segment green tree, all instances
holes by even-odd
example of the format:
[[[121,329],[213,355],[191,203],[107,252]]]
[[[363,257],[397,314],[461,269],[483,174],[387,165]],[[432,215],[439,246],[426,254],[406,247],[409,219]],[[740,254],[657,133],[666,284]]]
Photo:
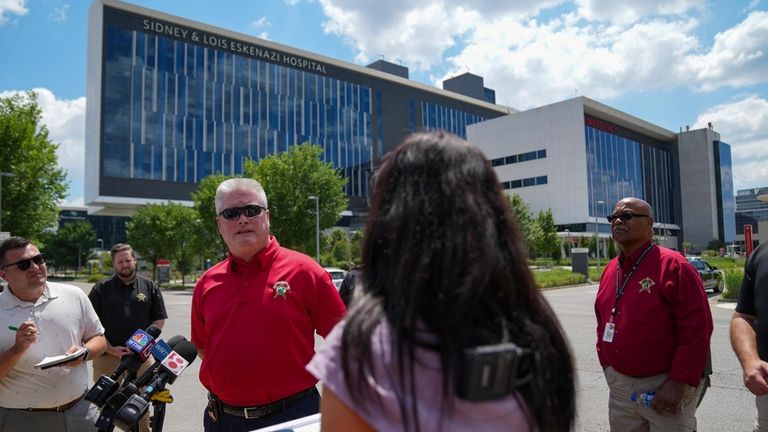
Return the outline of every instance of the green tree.
[[[539,254],[549,257],[553,256],[560,248],[561,243],[558,235],[553,215],[550,208],[545,211],[539,211],[534,224],[534,238],[533,242],[536,250]]]
[[[96,245],[96,232],[90,222],[86,221],[77,221],[68,223],[58,230],[45,236],[45,244],[43,248],[47,261],[57,269],[62,268],[74,268],[80,270],[79,267],[84,266],[92,255],[93,249]]]
[[[131,219],[126,224],[126,231],[128,242],[136,252],[152,264],[153,279],[156,279],[156,267],[157,263],[160,258],[169,258],[171,254],[171,243],[177,239],[169,238],[169,234],[172,230],[172,221],[167,217],[166,204],[150,204],[138,209]]]
[[[315,244],[315,202],[308,197],[315,196],[319,198],[319,219],[320,231],[333,226],[348,203],[344,188],[346,181],[332,165],[321,160],[323,151],[321,147],[306,143],[291,147],[288,151],[268,157],[257,162],[247,160],[244,167],[244,176],[254,178],[260,182],[266,191],[271,219],[271,230],[283,246],[292,248],[314,256]]]
[[[168,234],[169,240],[171,244],[170,256],[174,267],[181,275],[182,279],[182,286],[186,284],[186,276],[194,271],[196,262],[201,262],[202,257],[199,252],[207,240],[207,236],[200,235],[205,231],[201,227],[202,222],[198,218],[198,214],[195,209],[177,204],[170,203],[165,205],[165,210],[168,218],[172,221],[171,226],[171,230]]]
[[[352,246],[346,231],[342,229],[333,229],[327,237],[327,245],[321,256],[323,264],[348,270],[352,265]]]
[[[719,253],[719,252],[721,248],[725,248],[725,245],[721,240],[713,238],[706,246],[706,250],[711,250]]]
[[[218,186],[223,181],[232,177],[219,174],[214,174],[203,178],[198,184],[197,191],[192,193],[192,199],[194,203],[194,208],[197,213],[197,218],[200,222],[200,231],[197,235],[200,241],[200,248],[199,255],[202,257],[212,259],[213,262],[219,261],[226,253],[227,249],[226,245],[219,234],[216,220],[217,214],[215,208],[215,193]]]
[[[534,232],[534,223],[529,206],[525,202],[518,194],[513,193],[507,196],[511,208],[517,220],[518,225],[525,241],[530,255],[534,255],[532,249],[534,246],[533,240]]]
[[[40,240],[45,229],[56,225],[58,218],[58,203],[67,196],[66,172],[58,164],[56,153],[58,146],[49,139],[47,127],[40,123],[41,111],[34,92],[0,98],[0,172],[10,173],[13,177],[4,177],[2,180],[0,229],[35,240]]]
[[[171,259],[173,268],[181,273],[183,286],[185,284],[186,276],[192,272],[197,261],[201,259],[199,251],[207,238],[199,236],[204,231],[198,218],[198,213],[192,208],[170,202],[168,203],[147,205],[139,209],[128,223],[126,228],[129,242],[138,253],[152,262],[153,266],[153,278],[156,278],[156,266],[159,258]]]
[[[350,240],[351,245],[352,267],[362,264],[362,252],[363,232],[359,230],[358,231],[354,231]]]

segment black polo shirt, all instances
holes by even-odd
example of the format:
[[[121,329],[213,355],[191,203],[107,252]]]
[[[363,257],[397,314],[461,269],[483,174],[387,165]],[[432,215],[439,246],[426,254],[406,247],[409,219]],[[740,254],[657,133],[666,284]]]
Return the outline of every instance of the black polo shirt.
[[[756,332],[758,353],[762,360],[768,361],[768,242],[763,242],[751,253],[745,265],[744,275],[736,311],[743,314],[755,316],[754,327]]]
[[[109,279],[97,283],[90,292],[89,298],[106,332],[105,336],[112,346],[125,346],[128,339],[137,329],[146,329],[153,321],[166,319],[167,315],[162,295],[159,288],[152,280],[137,274],[132,284],[126,285],[116,275]]]

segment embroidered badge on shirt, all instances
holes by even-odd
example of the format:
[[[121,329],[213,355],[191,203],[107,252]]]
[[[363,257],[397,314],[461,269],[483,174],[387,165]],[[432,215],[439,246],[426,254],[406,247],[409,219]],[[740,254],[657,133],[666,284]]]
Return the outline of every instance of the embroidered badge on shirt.
[[[273,289],[275,292],[273,299],[277,298],[279,296],[285,299],[287,299],[287,294],[289,290],[290,292],[290,287],[288,283],[285,281],[279,281],[274,284]]]
[[[638,282],[641,286],[641,287],[638,292],[646,292],[650,293],[651,291],[651,287],[656,284],[653,280],[648,277],[645,278]]]
[[[138,293],[136,297],[138,302],[146,302],[147,300],[147,298],[145,294],[143,293]]]

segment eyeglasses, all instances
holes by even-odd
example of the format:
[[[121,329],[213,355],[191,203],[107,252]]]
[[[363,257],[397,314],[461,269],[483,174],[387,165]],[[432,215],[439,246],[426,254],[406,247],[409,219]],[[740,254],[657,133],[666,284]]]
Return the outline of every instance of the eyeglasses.
[[[15,265],[17,266],[19,270],[25,271],[29,269],[33,261],[35,265],[39,266],[45,263],[45,258],[44,254],[39,254],[30,258],[20,260],[16,262],[4,266],[0,269],[5,269],[8,267]]]
[[[248,205],[241,207],[233,207],[222,210],[219,214],[222,217],[227,220],[234,220],[239,219],[242,214],[243,214],[249,219],[259,216],[265,212],[267,208],[257,205]]]
[[[623,222],[626,222],[635,218],[647,217],[649,216],[644,214],[630,213],[623,213],[619,214],[614,214],[608,215],[606,218],[611,224],[614,220],[619,219]]]

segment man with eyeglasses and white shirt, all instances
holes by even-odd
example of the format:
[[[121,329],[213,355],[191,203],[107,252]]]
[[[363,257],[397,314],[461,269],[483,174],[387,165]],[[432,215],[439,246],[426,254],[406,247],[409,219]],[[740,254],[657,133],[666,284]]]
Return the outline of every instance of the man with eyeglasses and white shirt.
[[[106,348],[104,329],[84,292],[75,286],[48,282],[45,258],[29,240],[21,237],[11,237],[0,243],[0,275],[8,284],[8,288],[0,294],[0,430],[7,432],[52,431],[75,431],[94,430],[99,414],[95,406],[83,398],[88,385],[87,367],[85,362],[102,353]],[[44,369],[33,367],[45,358],[72,353],[86,347],[84,355],[59,366]]]
[[[195,285],[191,314],[191,337],[202,360],[199,376],[202,384],[209,392],[209,403],[205,410],[203,422],[206,431],[247,431],[276,424],[317,413],[319,409],[319,394],[315,387],[317,380],[304,369],[314,354],[314,333],[325,337],[344,314],[346,310],[328,273],[310,257],[280,246],[276,238],[269,234],[270,218],[266,193],[256,180],[244,178],[236,178],[223,181],[217,188],[215,199],[218,230],[229,250],[228,257],[208,270]]]
[[[649,203],[637,198],[624,198],[616,203],[612,214],[608,216],[613,238],[621,247],[621,254],[607,264],[601,278],[595,304],[597,323],[597,353],[609,387],[609,418],[612,431],[696,431],[695,410],[705,387],[703,375],[707,362],[713,325],[710,307],[701,280],[696,271],[681,253],[653,244],[653,212]],[[632,396],[655,391],[649,407],[632,400]]]

